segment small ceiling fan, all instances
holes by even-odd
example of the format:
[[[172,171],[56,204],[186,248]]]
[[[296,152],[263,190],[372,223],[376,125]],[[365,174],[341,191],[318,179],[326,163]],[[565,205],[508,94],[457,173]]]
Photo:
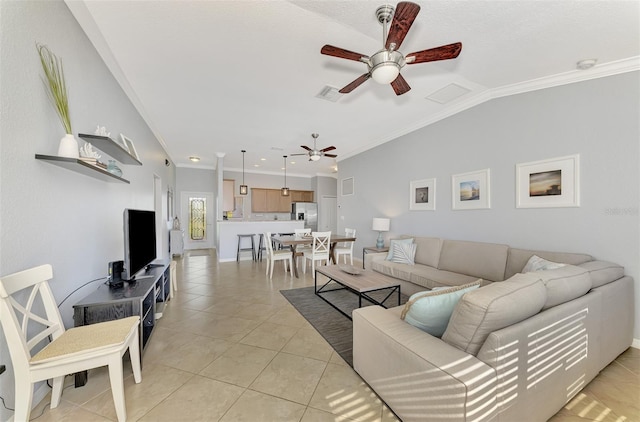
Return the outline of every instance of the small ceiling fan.
[[[412,89],[400,73],[401,68],[408,64],[415,64],[457,58],[463,45],[459,42],[408,54],[406,57],[398,50],[420,10],[420,5],[409,2],[400,2],[395,9],[395,15],[393,6],[388,5],[380,6],[376,11],[377,20],[383,25],[383,48],[370,57],[365,55],[329,45],[322,46],[321,54],[362,62],[367,65],[368,71],[343,88],[339,92],[344,94],[349,93],[370,78],[381,84],[390,83],[396,94],[401,95]],[[393,17],[389,31],[386,26]]]
[[[322,157],[328,157],[335,158],[338,156],[334,154],[326,154],[327,151],[335,150],[336,148],[335,146],[331,146],[318,150],[316,146],[316,141],[319,136],[320,135],[314,132],[311,136],[312,136],[314,140],[313,149],[304,145],[300,146],[307,151],[306,153],[292,154],[289,155],[294,156],[309,155],[309,161],[318,161]]]

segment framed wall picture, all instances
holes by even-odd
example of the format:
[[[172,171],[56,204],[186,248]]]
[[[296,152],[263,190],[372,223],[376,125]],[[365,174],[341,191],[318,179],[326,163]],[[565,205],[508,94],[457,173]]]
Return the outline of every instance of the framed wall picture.
[[[452,175],[452,210],[486,209],[490,209],[490,169],[484,169],[482,170],[454,175]]]
[[[133,141],[124,135],[120,134],[122,142],[125,146],[125,150],[126,148],[130,154],[139,161],[139,157],[135,148]]]
[[[516,208],[524,208],[567,207],[580,207],[579,182],[579,154],[525,163],[516,165]]]
[[[342,196],[346,196],[353,195],[354,193],[354,179],[355,178],[351,177],[350,178],[346,178],[342,180],[341,187],[341,192]]]
[[[413,211],[418,210],[435,211],[435,197],[436,181],[435,177],[430,179],[425,179],[413,181],[410,182],[410,200],[409,209]]]

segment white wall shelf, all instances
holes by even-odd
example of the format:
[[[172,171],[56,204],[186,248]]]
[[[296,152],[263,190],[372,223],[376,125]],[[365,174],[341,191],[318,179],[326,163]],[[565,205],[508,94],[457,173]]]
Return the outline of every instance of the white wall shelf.
[[[96,135],[79,133],[78,136],[91,144],[97,148],[123,164],[132,165],[142,165],[142,163],[114,140],[106,136],[102,136]]]
[[[34,158],[56,165],[103,181],[116,183],[115,182],[130,184],[129,181],[111,173],[104,169],[79,159],[48,155],[36,154]]]

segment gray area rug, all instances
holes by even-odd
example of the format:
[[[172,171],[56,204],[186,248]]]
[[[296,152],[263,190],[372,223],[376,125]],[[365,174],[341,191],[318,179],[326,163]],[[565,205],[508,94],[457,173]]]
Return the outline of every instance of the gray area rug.
[[[349,365],[353,366],[352,341],[353,330],[352,321],[340,313],[315,294],[313,286],[279,291],[326,340]],[[350,315],[352,311],[358,307],[358,296],[351,292],[343,290],[325,293],[324,296],[344,312]],[[395,306],[397,298],[396,292],[384,304],[390,307]],[[381,292],[371,295],[377,300],[381,300],[386,295],[380,296]],[[369,306],[372,304],[363,298],[362,306]],[[408,298],[406,295],[401,295],[401,303],[405,303]]]

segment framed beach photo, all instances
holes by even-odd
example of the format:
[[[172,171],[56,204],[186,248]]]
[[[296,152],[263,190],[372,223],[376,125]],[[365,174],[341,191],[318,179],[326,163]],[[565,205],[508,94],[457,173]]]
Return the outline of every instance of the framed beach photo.
[[[413,211],[423,211],[421,210],[431,211],[435,211],[435,197],[436,181],[435,177],[430,179],[425,179],[413,181],[410,182],[410,198],[409,209]]]
[[[134,145],[133,141],[124,135],[120,133],[121,140],[127,150],[135,159],[139,161],[140,160]]]
[[[516,208],[524,208],[567,207],[580,207],[579,182],[579,154],[525,163],[516,165]]]
[[[452,210],[486,209],[490,209],[490,169],[484,169],[482,170],[454,175],[452,175]]]

